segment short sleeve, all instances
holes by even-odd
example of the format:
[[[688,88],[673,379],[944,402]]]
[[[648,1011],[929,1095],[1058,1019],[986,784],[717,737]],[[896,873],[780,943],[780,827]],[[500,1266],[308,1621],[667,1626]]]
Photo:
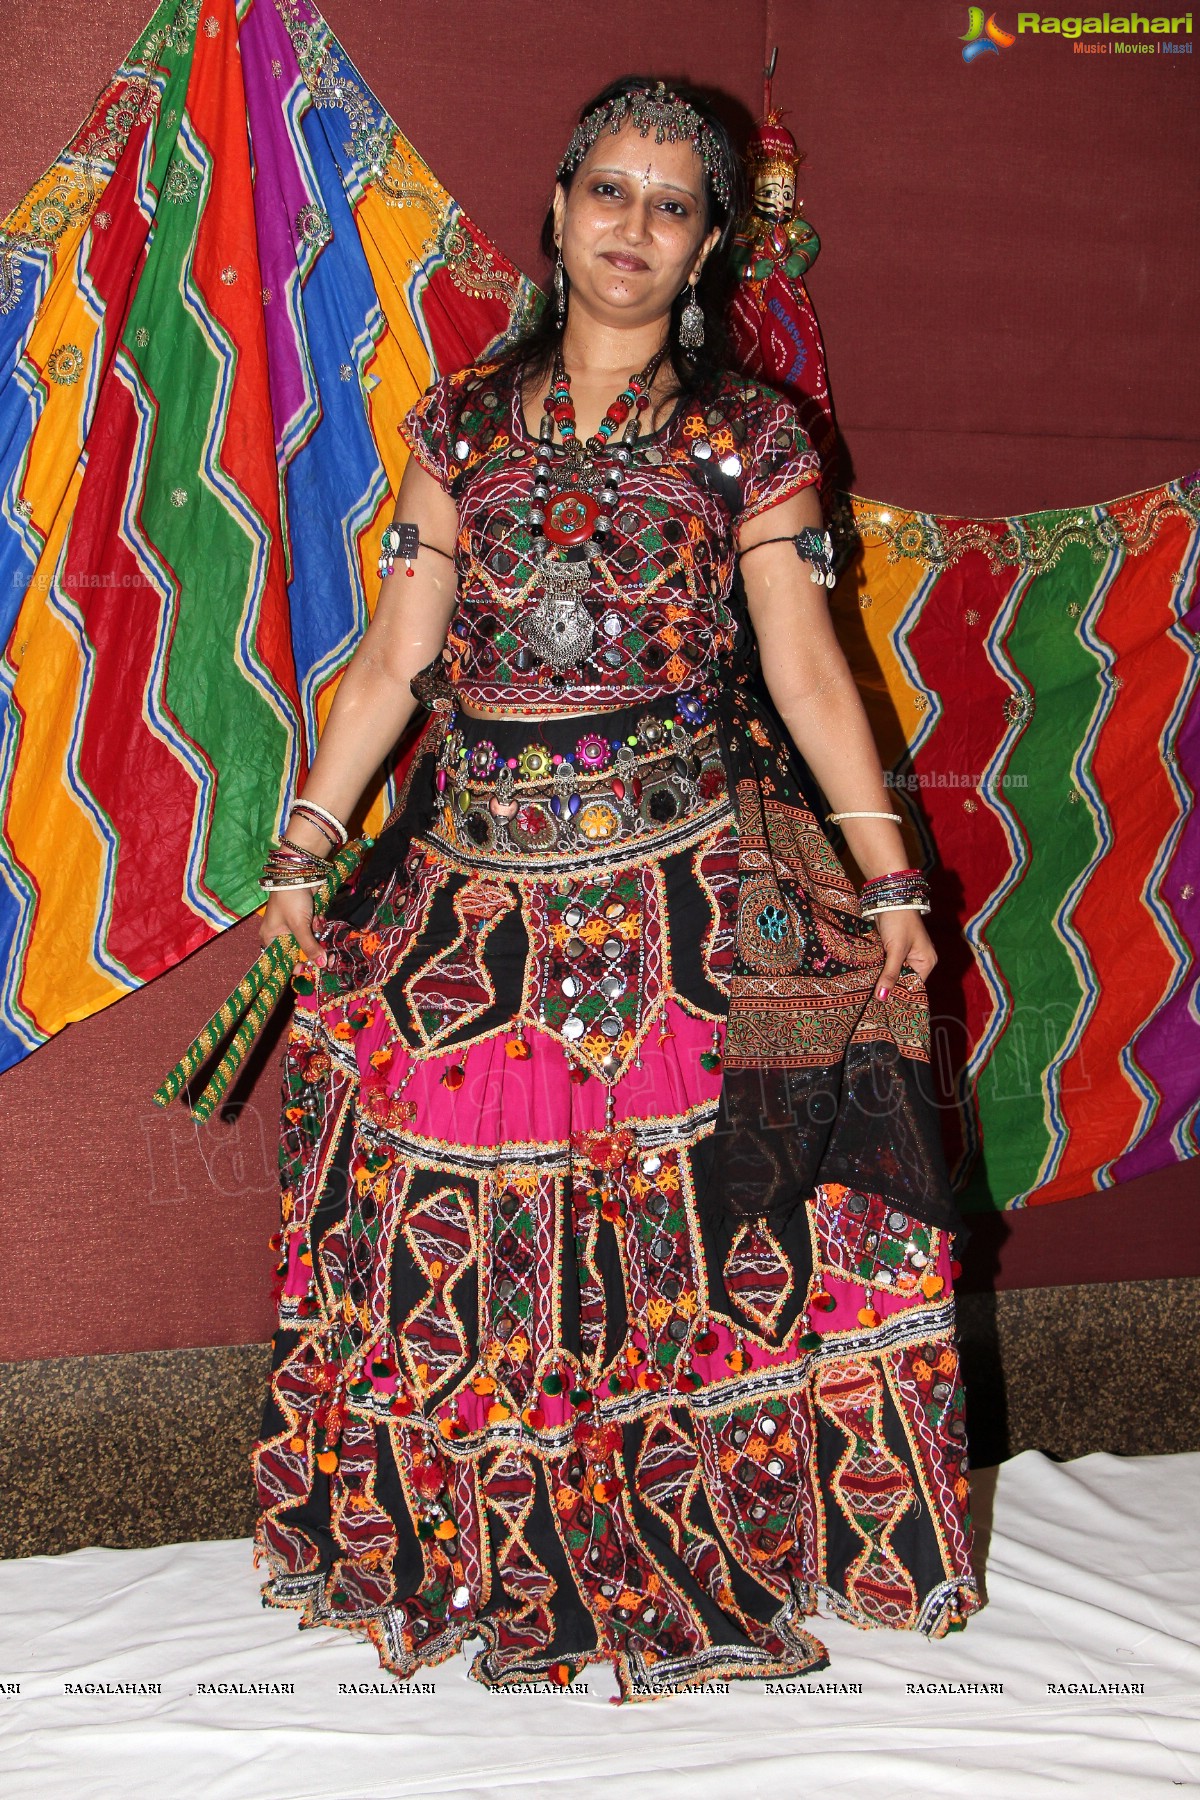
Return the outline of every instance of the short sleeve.
[[[743,452],[742,521],[751,517],[821,479],[821,460],[800,420],[799,412],[791,400],[773,391],[753,410]]]
[[[457,467],[452,451],[454,403],[458,383],[450,376],[442,376],[433,382],[408,411],[397,427],[400,435],[420,464],[448,492]]]

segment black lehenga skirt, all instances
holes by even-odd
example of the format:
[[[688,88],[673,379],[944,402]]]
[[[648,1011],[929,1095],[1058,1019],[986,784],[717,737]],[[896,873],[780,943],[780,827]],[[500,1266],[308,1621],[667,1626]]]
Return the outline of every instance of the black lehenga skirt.
[[[983,1604],[973,1576],[964,1396],[956,1347],[951,1215],[917,1191],[910,1114],[855,1162],[851,1088],[816,1084],[834,1102],[816,1137],[764,1116],[750,1122],[773,1170],[765,1207],[731,1201],[730,1180],[746,1167],[746,1045],[769,997],[753,958],[779,973],[787,933],[822,1032],[853,1022],[838,1067],[902,1050],[924,991],[908,971],[893,1015],[863,1003],[878,972],[878,941],[814,816],[791,795],[791,862],[764,888],[752,810],[714,711],[693,694],[624,711],[541,723],[452,717],[407,808],[316,928],[329,964],[298,966],[283,1085],[279,1307],[268,1394],[252,1459],[259,1503],[254,1561],[268,1564],[263,1600],[371,1637],[383,1667],[404,1678],[480,1638],[470,1673],[490,1687],[567,1683],[590,1661],[612,1662],[623,1699],[648,1697],[721,1678],[803,1676],[829,1664],[805,1621],[820,1609],[863,1626],[944,1635]],[[808,1191],[783,1143],[817,1157]],[[811,1081],[812,1043],[783,1083]],[[879,1187],[844,1177],[881,1167]]]

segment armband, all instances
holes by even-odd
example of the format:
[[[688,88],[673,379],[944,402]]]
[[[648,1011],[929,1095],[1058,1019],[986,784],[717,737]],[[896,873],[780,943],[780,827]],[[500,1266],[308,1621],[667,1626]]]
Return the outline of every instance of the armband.
[[[833,548],[831,536],[828,530],[823,533],[816,527],[804,527],[793,539],[798,554],[802,560],[808,561],[813,565],[811,576],[813,582],[832,588],[835,582]]]
[[[780,542],[792,542],[801,560],[810,562],[812,566],[810,579],[814,582],[831,588],[835,585],[834,556],[831,534],[826,529],[823,534],[817,527],[805,527],[792,536],[763,539],[739,552],[739,556],[744,555],[764,544]]]
[[[412,562],[418,556],[420,546],[429,549],[453,562],[451,554],[419,538],[419,527],[413,522],[401,522],[387,527],[382,534],[378,570],[381,580],[393,570],[396,557],[400,557],[406,564],[406,575],[413,576]]]

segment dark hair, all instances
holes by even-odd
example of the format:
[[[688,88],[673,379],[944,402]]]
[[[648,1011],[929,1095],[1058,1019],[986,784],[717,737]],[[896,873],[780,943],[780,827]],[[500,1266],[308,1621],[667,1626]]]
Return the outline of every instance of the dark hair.
[[[672,302],[667,355],[678,385],[677,392],[685,398],[702,395],[727,362],[726,307],[734,279],[728,251],[737,223],[745,208],[745,182],[741,160],[707,93],[683,81],[667,80],[667,89],[693,107],[711,130],[719,154],[730,203],[724,206],[706,169],[702,186],[705,205],[704,236],[717,224],[721,234],[705,261],[695,294],[704,314],[704,342],[698,351],[686,352],[678,342],[679,317],[688,301],[685,289]],[[496,358],[500,369],[525,364],[527,373],[539,379],[548,373],[561,336],[552,296],[542,308],[537,320]],[[637,90],[653,88],[659,78],[637,74],[620,77],[586,102],[579,112],[580,121],[605,102]],[[551,270],[556,259],[553,206],[543,220],[540,247]],[[577,171],[568,171],[557,178],[568,192]]]

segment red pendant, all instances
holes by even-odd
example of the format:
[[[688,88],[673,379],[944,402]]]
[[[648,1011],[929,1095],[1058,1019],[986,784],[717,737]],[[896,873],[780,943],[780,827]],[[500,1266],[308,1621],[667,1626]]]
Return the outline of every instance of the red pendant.
[[[569,489],[560,493],[547,505],[543,529],[546,539],[556,544],[571,545],[581,543],[590,537],[600,510],[598,502],[589,494],[579,490]]]

